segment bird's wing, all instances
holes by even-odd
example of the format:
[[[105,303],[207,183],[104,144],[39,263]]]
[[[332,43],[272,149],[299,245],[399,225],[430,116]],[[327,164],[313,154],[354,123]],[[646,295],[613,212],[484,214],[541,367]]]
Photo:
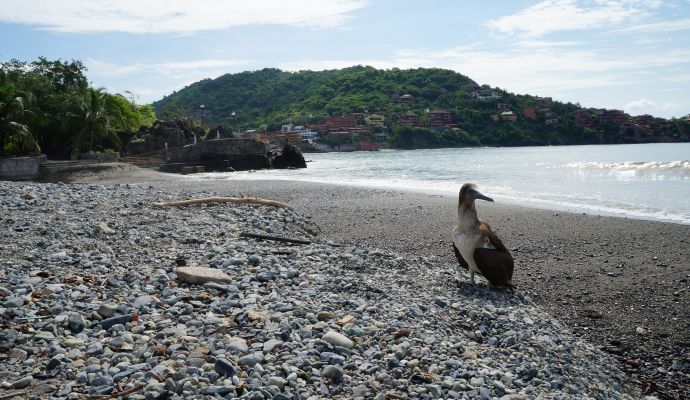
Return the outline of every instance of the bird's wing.
[[[467,263],[462,256],[459,251],[457,247],[453,241],[452,245],[454,252],[455,255],[457,260],[460,265],[467,269],[469,269],[469,267]]]
[[[480,230],[488,239],[491,245],[496,249],[501,251],[508,252],[507,248],[505,246],[495,233],[490,227],[489,224],[484,221],[480,221]]]

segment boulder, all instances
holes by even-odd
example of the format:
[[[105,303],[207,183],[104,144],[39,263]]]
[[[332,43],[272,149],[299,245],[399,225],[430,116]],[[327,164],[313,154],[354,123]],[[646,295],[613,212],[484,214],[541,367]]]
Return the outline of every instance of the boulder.
[[[286,143],[281,154],[273,158],[272,163],[273,167],[277,169],[296,168],[306,168],[306,162],[299,148],[291,144]]]

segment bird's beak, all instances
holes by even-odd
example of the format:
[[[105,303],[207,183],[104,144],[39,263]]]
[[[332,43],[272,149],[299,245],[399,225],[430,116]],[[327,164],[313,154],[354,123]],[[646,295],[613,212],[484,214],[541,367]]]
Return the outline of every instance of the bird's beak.
[[[476,190],[473,191],[473,196],[475,199],[479,199],[491,202],[493,202],[495,201],[491,198],[482,194],[482,193]]]

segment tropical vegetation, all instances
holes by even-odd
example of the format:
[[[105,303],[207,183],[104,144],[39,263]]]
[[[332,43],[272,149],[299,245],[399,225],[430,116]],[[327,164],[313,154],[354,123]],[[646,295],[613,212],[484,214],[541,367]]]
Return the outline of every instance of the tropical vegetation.
[[[133,100],[119,94],[113,94],[91,87],[85,74],[87,68],[79,61],[50,60],[40,58],[32,63],[13,60],[0,63],[0,156],[22,155],[40,151],[52,158],[67,158],[73,153],[96,150],[119,150],[121,143],[115,132],[138,129],[142,125],[151,125],[156,118],[151,105],[137,105]]]

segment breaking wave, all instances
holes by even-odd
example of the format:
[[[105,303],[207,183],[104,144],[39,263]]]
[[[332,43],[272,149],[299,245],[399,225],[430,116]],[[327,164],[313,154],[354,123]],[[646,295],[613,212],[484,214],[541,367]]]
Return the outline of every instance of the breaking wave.
[[[690,161],[686,160],[680,161],[671,161],[665,162],[649,161],[627,162],[593,162],[589,161],[577,162],[573,162],[562,165],[562,167],[568,168],[585,169],[608,169],[631,170],[684,170],[690,172]]]

